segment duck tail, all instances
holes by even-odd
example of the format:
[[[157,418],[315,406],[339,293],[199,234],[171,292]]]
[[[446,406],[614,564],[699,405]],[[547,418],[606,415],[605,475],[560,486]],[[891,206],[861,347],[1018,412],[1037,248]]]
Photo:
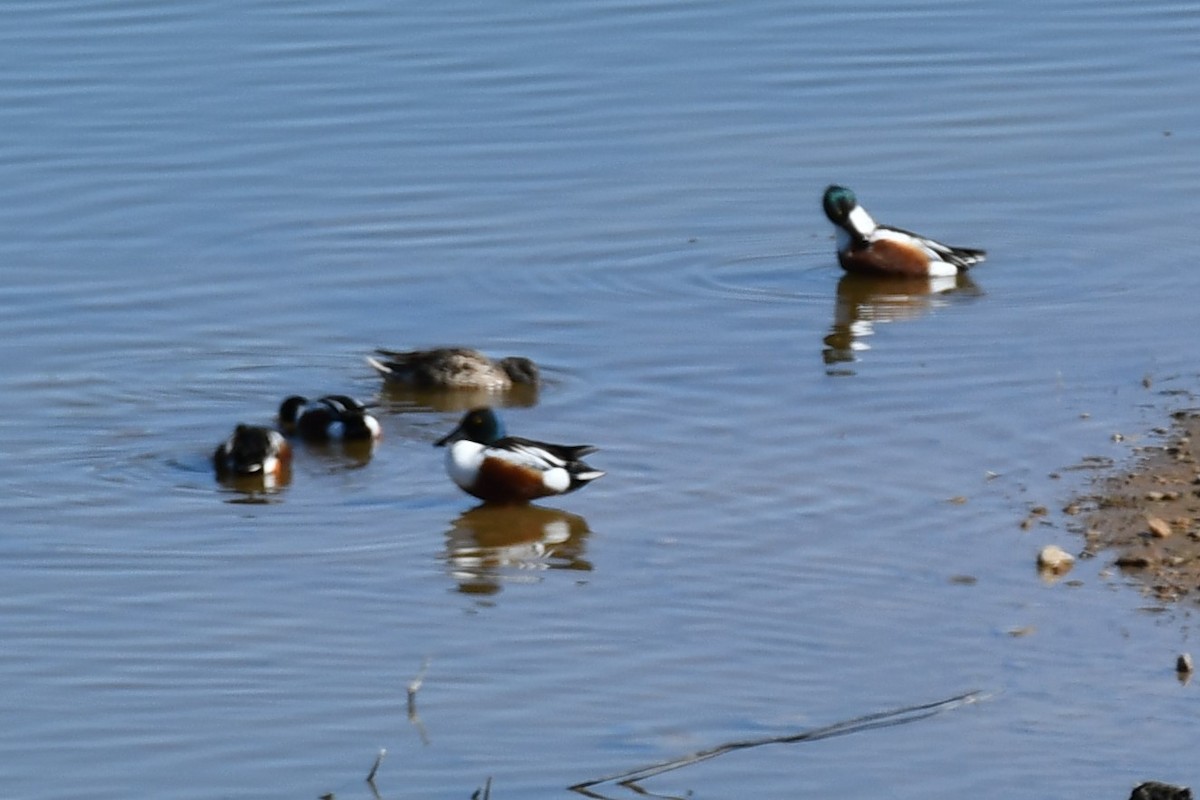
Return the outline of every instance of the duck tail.
[[[394,371],[390,366],[382,361],[371,356],[365,356],[365,362],[380,374],[386,377],[392,375]]]
[[[985,250],[973,248],[955,247],[951,249],[951,253],[956,263],[956,265],[964,269],[968,268],[985,260],[987,255]]]

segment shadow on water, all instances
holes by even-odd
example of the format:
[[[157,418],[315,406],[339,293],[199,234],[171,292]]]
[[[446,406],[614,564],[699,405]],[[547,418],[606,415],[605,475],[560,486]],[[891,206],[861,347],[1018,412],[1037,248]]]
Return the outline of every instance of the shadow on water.
[[[498,593],[505,582],[531,582],[537,580],[536,573],[547,569],[592,570],[592,564],[583,558],[587,537],[590,533],[587,521],[581,516],[561,510],[533,505],[495,505],[483,504],[466,511],[452,522],[446,534],[446,560],[461,593],[489,595]]]
[[[858,353],[871,349],[866,339],[875,333],[875,324],[915,320],[955,299],[982,297],[983,292],[965,272],[954,276],[935,278],[884,278],[847,274],[840,279],[837,288],[833,324],[824,339],[823,358],[829,374],[853,374],[853,370],[837,367],[858,360]]]

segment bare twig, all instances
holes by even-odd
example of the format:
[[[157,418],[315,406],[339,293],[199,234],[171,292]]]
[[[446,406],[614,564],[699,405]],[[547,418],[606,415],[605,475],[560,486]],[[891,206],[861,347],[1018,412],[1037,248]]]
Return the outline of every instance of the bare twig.
[[[682,757],[575,784],[567,788],[595,798],[587,789],[602,783],[615,782],[628,786],[636,782],[731,752],[772,744],[782,744],[812,741],[885,727],[915,722],[958,707],[985,699],[985,693],[975,690],[934,702],[873,713],[794,734],[730,742]]]
[[[490,800],[491,775],[486,780],[485,785],[479,789],[476,789],[471,796],[471,800]]]
[[[430,658],[426,657],[418,674],[407,686],[407,719],[416,728],[421,740],[424,745],[429,745],[429,740],[425,728],[416,708],[416,694],[422,685],[430,664]]]
[[[381,748],[379,751],[366,779],[367,783],[374,787],[375,778],[379,768],[387,752],[385,748]]]
[[[407,689],[407,706],[409,718],[411,719],[416,716],[416,694],[422,685],[430,664],[430,658],[426,657],[423,661],[421,669],[418,674],[413,680],[409,682]]]

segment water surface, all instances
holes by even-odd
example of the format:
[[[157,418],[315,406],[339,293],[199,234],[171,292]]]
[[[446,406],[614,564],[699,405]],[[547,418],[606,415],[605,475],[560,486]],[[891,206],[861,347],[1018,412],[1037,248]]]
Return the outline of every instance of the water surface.
[[[421,9],[361,3],[21,3],[7,10],[0,46],[0,423],[3,502],[0,774],[11,797],[371,797],[363,779],[379,747],[389,750],[376,782],[384,796],[465,798],[491,775],[494,797],[566,797],[568,784],[731,740],[782,733],[982,687],[993,700],[905,728],[731,755],[650,781],[651,791],[700,796],[1121,796],[1147,777],[1195,785],[1196,689],[1173,680],[1174,654],[1193,645],[1188,612],[1153,613],[1098,562],[1080,562],[1069,581],[1044,586],[1032,567],[1041,544],[1080,548],[1055,515],[1026,533],[1017,525],[1036,504],[1058,509],[1087,475],[1062,469],[1090,455],[1121,459],[1197,379],[1194,348],[1200,276],[1190,263],[1200,166],[1195,98],[1200,12],[1176,3],[643,4],[592,0],[563,7],[511,8],[467,0]],[[589,460],[609,474],[580,493],[519,512],[480,511],[444,477],[434,441],[454,425],[464,403],[384,391],[362,358],[374,348],[447,344],[532,357],[545,367],[547,386],[504,412],[515,434],[601,447]],[[337,391],[379,402],[386,438],[367,461],[332,449],[301,448],[289,484],[251,496],[216,483],[206,459],[237,422],[267,423],[283,396]],[[953,287],[883,286],[843,278],[818,198],[830,181],[852,186],[878,219],[991,252],[989,261]],[[412,721],[404,690],[428,661]]]

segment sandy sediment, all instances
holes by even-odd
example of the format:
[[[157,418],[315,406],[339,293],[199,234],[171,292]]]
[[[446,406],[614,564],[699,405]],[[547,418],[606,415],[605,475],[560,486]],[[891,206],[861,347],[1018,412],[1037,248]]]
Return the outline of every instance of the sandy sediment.
[[[1155,431],[1163,437],[1161,444],[1142,447],[1137,463],[1117,474],[1097,478],[1092,492],[1071,505],[1079,510],[1077,527],[1086,539],[1084,554],[1112,560],[1123,572],[1141,582],[1146,592],[1161,601],[1200,600],[1200,416],[1200,410],[1175,411],[1171,428]]]

